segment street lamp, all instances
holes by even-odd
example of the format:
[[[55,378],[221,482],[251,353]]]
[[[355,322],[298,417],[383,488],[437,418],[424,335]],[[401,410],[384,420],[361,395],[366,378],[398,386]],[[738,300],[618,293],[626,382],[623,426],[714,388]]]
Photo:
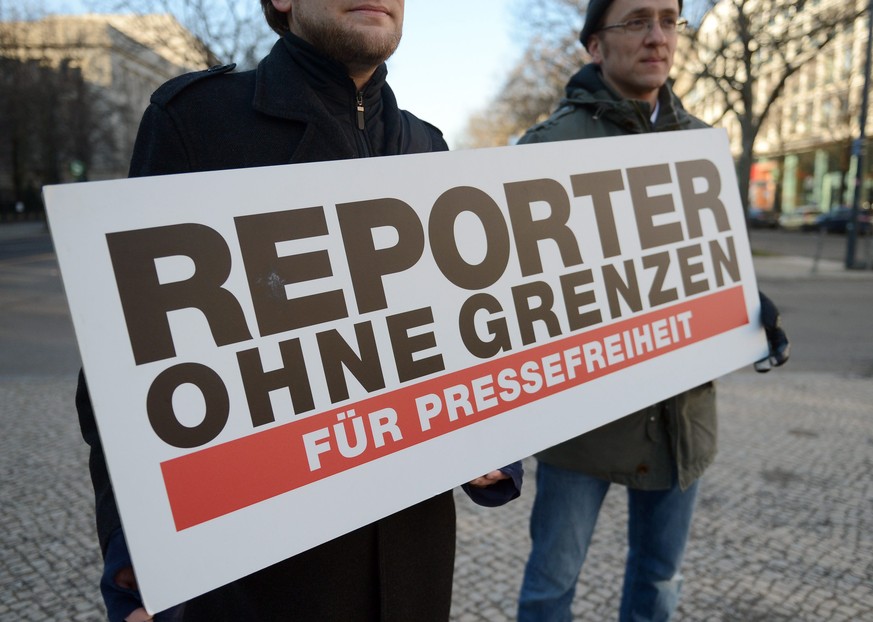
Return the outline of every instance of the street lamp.
[[[862,96],[862,102],[859,122],[860,126],[859,137],[853,144],[853,153],[856,157],[856,175],[850,219],[847,235],[847,242],[845,264],[845,269],[853,269],[855,262],[855,253],[857,238],[858,219],[863,188],[863,176],[864,154],[866,150],[866,125],[868,109],[870,81],[871,77],[871,45],[873,45],[873,0],[869,0],[868,9],[868,35],[866,51],[864,85]]]

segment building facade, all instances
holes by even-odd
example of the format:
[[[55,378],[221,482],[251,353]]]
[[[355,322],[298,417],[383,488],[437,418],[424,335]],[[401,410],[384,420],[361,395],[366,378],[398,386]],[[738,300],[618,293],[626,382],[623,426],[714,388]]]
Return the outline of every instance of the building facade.
[[[811,0],[803,4],[783,1],[754,0],[741,4],[746,8],[740,17],[734,3],[721,0],[707,13],[688,45],[694,49],[689,74],[699,77],[677,82],[677,90],[684,90],[684,102],[694,114],[728,131],[735,158],[740,159],[753,128],[758,130],[750,149],[753,156],[749,178],[748,207],[789,214],[809,205],[824,211],[852,204],[857,172],[860,126],[868,36],[867,0]],[[870,207],[873,190],[869,154],[863,156],[861,207]],[[717,76],[722,80],[700,79],[701,73]],[[748,108],[753,114],[743,115]]]
[[[3,66],[0,107],[0,213],[39,209],[39,190],[44,184],[125,177],[139,121],[152,92],[170,77],[211,65],[216,61],[207,48],[169,15],[55,15],[32,21],[0,22],[0,62]]]

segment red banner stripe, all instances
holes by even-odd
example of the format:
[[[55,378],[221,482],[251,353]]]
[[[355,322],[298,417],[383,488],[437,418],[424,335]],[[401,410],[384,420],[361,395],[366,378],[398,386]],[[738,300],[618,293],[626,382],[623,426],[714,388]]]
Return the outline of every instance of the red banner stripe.
[[[735,287],[551,342],[381,394],[345,406],[187,454],[160,464],[177,531],[183,530],[296,489],[445,434],[691,344],[748,324],[742,286]],[[347,430],[356,425],[367,431],[367,447],[358,455],[346,457],[336,450],[335,425]],[[416,400],[429,396],[441,402],[442,412],[422,425]],[[377,413],[374,418],[385,444],[375,447],[370,413]],[[454,401],[453,418],[448,417],[447,401]],[[310,434],[310,455],[303,440]],[[317,469],[310,468],[310,460],[317,461]],[[399,430],[400,440],[391,435]]]

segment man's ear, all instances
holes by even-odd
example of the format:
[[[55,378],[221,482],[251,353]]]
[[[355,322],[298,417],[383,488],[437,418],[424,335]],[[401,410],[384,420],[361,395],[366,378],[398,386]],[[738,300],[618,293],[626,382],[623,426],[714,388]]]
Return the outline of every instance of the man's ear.
[[[597,34],[592,34],[588,40],[587,50],[591,58],[591,62],[595,64],[600,64],[603,59],[600,39]]]
[[[271,0],[273,7],[278,11],[282,13],[290,13],[292,6],[292,0]]]

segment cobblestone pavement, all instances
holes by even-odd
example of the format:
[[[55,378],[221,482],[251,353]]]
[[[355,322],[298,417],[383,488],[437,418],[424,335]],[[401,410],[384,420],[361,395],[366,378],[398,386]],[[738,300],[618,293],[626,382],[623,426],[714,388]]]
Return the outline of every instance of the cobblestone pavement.
[[[0,489],[2,493],[0,510],[0,621],[95,621],[104,619],[98,588],[101,561],[93,524],[93,496],[87,476],[87,454],[79,433],[73,403],[74,377],[61,379],[21,378],[0,381]]]
[[[683,570],[685,580],[677,620],[725,622],[825,622],[873,620],[873,418],[873,382],[869,379],[805,373],[758,374],[740,371],[719,382],[720,454],[703,479],[692,535]],[[530,544],[526,530],[533,489],[533,461],[528,461],[524,495],[512,505],[496,510],[477,508],[459,495],[459,534],[453,619],[461,622],[513,620],[519,583]],[[593,622],[616,619],[621,588],[627,515],[624,489],[615,486],[609,491],[577,589],[573,610],[575,620]]]
[[[721,447],[718,459],[705,476],[684,571],[685,585],[677,620],[737,622],[861,621],[873,619],[873,423],[871,417],[873,386],[869,378],[836,376],[818,373],[780,373],[764,375],[740,371],[720,381]],[[86,455],[71,408],[74,387],[71,379],[22,378],[0,382],[0,473],[3,501],[0,505],[0,621],[77,620],[103,620],[97,585],[100,561],[93,532],[90,484],[87,480]],[[533,494],[534,462],[527,460],[526,487],[522,498],[501,509],[483,509],[458,496],[458,546],[452,619],[461,622],[512,620],[523,565],[528,551],[527,519]],[[614,619],[620,591],[626,505],[621,488],[609,491],[573,606],[576,619],[593,622]]]
[[[705,476],[684,570],[685,581],[678,621],[749,622],[831,622],[873,620],[873,340],[870,331],[858,332],[856,327],[873,303],[873,278],[844,278],[832,264],[819,266],[819,278],[798,277],[798,261],[772,262],[773,274],[762,279],[762,290],[776,293],[786,317],[796,313],[794,327],[818,336],[812,340],[797,339],[791,366],[765,375],[743,369],[719,380],[720,454]],[[4,622],[57,620],[87,622],[105,619],[98,589],[100,561],[93,525],[92,494],[87,475],[87,457],[73,409],[75,355],[56,351],[63,329],[56,324],[47,357],[62,357],[61,363],[48,362],[41,373],[8,373],[10,362],[0,359],[0,619]],[[513,621],[518,588],[529,547],[527,521],[534,490],[534,462],[529,459],[523,496],[504,508],[488,509],[473,506],[458,494],[458,541],[452,621]],[[626,504],[621,488],[614,487],[608,495],[574,602],[574,618],[583,622],[600,622],[616,619],[625,547]],[[23,295],[16,285],[26,281],[28,266],[18,263],[12,268],[0,261],[0,315],[30,309],[37,299]],[[801,314],[813,303],[823,305],[812,314]],[[821,275],[831,269],[836,281]],[[56,300],[52,289],[44,300]]]

